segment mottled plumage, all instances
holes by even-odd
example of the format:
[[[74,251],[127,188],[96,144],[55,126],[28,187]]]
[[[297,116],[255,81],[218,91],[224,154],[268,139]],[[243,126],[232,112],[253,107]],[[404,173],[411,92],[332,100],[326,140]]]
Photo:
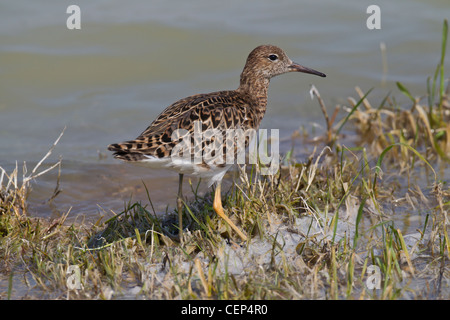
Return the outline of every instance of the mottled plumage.
[[[171,163],[171,153],[177,142],[176,140],[172,141],[172,133],[178,129],[185,129],[193,138],[194,132],[194,121],[201,121],[203,131],[212,128],[220,130],[224,136],[227,129],[241,129],[245,130],[258,127],[262,118],[258,112],[257,108],[252,107],[255,103],[250,96],[242,95],[235,91],[221,91],[212,93],[195,95],[178,101],[170,106],[157,117],[151,125],[134,140],[111,145],[107,148],[114,152],[114,157],[123,160],[133,162],[145,162],[142,164],[152,167],[166,167],[178,171],[182,170]],[[201,174],[202,170],[198,168],[199,172],[193,169],[185,168],[186,173],[208,175],[208,172]],[[204,141],[202,148],[208,145],[210,141]],[[202,167],[209,168],[205,162]],[[248,146],[248,138],[244,146]],[[209,175],[214,175],[213,171]]]
[[[300,72],[309,73],[325,77],[323,73],[302,66],[293,62],[280,48],[270,45],[263,45],[254,49],[249,55],[240,78],[240,84],[238,89],[230,91],[221,91],[205,94],[198,94],[180,100],[169,106],[134,140],[109,145],[108,149],[114,152],[114,157],[129,162],[142,164],[155,168],[166,168],[175,170],[180,174],[179,201],[181,197],[181,191],[182,175],[186,173],[210,178],[212,182],[217,182],[217,186],[214,203],[214,209],[220,215],[237,231],[242,238],[247,239],[232,222],[224,215],[220,200],[220,183],[223,176],[230,166],[226,164],[214,164],[205,162],[195,164],[191,161],[176,163],[172,160],[171,155],[173,150],[181,139],[172,139],[172,134],[178,129],[183,129],[193,137],[195,121],[201,121],[202,130],[217,129],[225,135],[226,129],[240,129],[245,130],[258,128],[265,113],[267,102],[267,93],[270,80],[274,76],[289,72]],[[202,148],[206,147],[212,141],[203,141]],[[181,200],[178,209],[180,216],[180,226],[181,230]],[[248,137],[243,145],[248,146]],[[192,149],[191,154],[196,150]]]

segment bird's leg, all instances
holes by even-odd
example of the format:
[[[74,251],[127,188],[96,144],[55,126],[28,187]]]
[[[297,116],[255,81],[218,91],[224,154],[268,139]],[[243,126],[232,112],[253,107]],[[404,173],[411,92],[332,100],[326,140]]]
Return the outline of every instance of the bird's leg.
[[[247,238],[244,234],[230,219],[224,212],[222,205],[221,196],[221,181],[219,181],[216,188],[214,197],[213,206],[214,211],[232,227],[238,234],[241,238],[241,239],[245,241],[248,239]]]
[[[183,174],[180,173],[179,176],[179,184],[177,200],[177,206],[179,222],[179,236],[180,242],[182,242],[183,236],[182,214],[183,205],[182,194],[182,188],[183,178]]]

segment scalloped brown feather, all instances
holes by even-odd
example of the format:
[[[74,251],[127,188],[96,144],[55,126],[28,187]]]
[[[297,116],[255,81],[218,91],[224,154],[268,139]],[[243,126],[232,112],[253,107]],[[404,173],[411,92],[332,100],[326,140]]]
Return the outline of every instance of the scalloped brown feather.
[[[277,75],[293,71],[300,71],[291,69],[293,62],[287,56],[282,49],[271,45],[263,45],[254,49],[249,55],[240,78],[240,86],[234,91],[221,91],[205,94],[199,94],[181,99],[168,107],[134,140],[109,145],[108,150],[113,151],[115,158],[131,162],[145,161],[149,156],[161,159],[169,158],[172,150],[178,141],[172,141],[172,133],[177,129],[184,129],[192,134],[194,130],[194,123],[197,119],[202,121],[203,130],[210,128],[220,129],[223,133],[226,129],[258,129],[266,110],[268,86],[271,78]],[[267,58],[271,55],[276,55],[278,59],[276,63]],[[244,145],[247,146],[249,142],[247,138]]]

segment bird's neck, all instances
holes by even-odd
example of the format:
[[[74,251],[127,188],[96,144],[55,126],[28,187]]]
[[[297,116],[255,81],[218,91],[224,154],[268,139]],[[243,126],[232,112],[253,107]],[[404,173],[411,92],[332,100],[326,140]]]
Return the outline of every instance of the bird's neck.
[[[270,79],[266,77],[262,76],[255,77],[255,75],[249,76],[245,69],[241,74],[240,85],[237,91],[247,95],[255,102],[255,106],[263,115],[266,108],[267,102],[268,90]]]

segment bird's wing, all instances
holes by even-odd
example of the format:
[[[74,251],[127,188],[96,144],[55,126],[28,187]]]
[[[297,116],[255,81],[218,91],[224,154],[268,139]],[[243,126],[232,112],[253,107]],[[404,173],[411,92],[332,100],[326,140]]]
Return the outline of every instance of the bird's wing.
[[[208,94],[198,94],[178,101],[168,107],[134,140],[109,145],[108,149],[114,152],[116,158],[129,161],[139,161],[149,157],[161,158],[170,156],[173,149],[178,143],[190,136],[189,142],[194,145],[194,133],[195,125],[200,126],[203,133],[208,129],[214,128],[220,131],[208,134],[221,133],[225,143],[227,129],[243,130],[252,129],[258,121],[258,116],[248,100],[232,91],[222,91]],[[202,150],[209,141],[202,141]],[[248,144],[248,137],[244,137],[246,147]],[[209,142],[214,141],[214,136]]]

